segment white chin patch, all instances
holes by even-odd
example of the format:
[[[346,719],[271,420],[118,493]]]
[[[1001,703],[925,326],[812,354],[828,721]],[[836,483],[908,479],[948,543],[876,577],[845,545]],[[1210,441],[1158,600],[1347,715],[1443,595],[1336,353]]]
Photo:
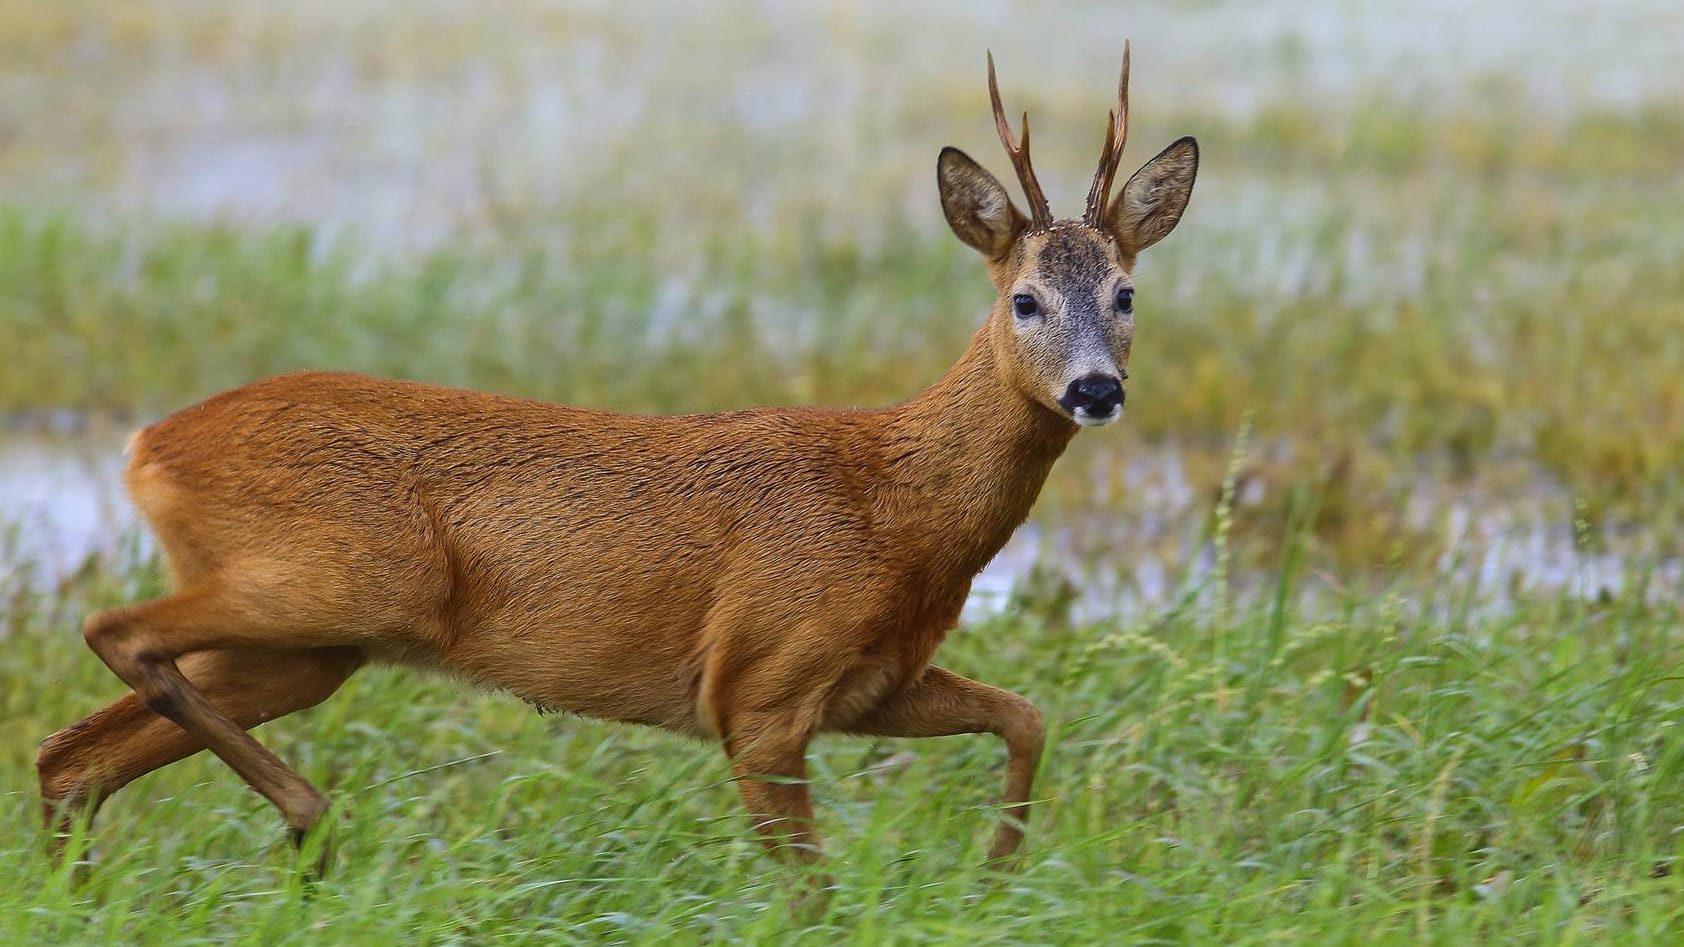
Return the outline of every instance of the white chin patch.
[[[1075,409],[1072,413],[1072,417],[1079,426],[1086,427],[1098,427],[1108,425],[1115,422],[1122,416],[1123,408],[1119,405],[1106,415],[1094,415],[1081,408]]]

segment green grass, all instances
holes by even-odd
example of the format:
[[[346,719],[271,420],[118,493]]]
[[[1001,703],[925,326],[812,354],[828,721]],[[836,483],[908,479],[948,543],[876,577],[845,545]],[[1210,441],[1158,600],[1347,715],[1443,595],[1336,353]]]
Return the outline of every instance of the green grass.
[[[366,671],[323,707],[263,728],[265,739],[338,801],[338,866],[313,897],[301,890],[275,813],[215,759],[196,758],[139,781],[112,800],[93,832],[100,859],[84,884],[42,857],[31,771],[33,742],[120,691],[73,631],[77,615],[158,588],[154,565],[95,570],[52,592],[16,574],[0,679],[29,684],[5,690],[0,803],[0,933],[14,943],[521,943],[538,941],[787,943],[792,936],[874,943],[1662,943],[1684,930],[1680,887],[1684,698],[1677,606],[1645,603],[1641,589],[1589,605],[1564,596],[1525,596],[1494,612],[1454,586],[1338,602],[1317,620],[1296,605],[1296,554],[1284,561],[1276,594],[1231,603],[1207,584],[1178,604],[1123,626],[1071,627],[1054,603],[1024,595],[1003,615],[966,626],[942,654],[950,667],[1030,694],[1048,714],[1052,733],[1023,873],[996,878],[979,870],[1004,754],[989,736],[916,741],[821,740],[813,772],[837,887],[824,912],[792,912],[795,889],[752,843],[717,749],[651,731],[538,715],[516,701],[393,670]]]

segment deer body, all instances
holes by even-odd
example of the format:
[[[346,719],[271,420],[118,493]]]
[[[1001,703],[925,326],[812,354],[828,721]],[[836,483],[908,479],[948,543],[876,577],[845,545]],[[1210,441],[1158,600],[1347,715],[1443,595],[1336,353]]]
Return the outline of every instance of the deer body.
[[[985,256],[1001,299],[958,363],[930,388],[896,408],[860,411],[794,407],[672,417],[633,416],[356,375],[315,373],[280,376],[224,393],[147,428],[135,437],[125,483],[167,554],[176,590],[168,597],[95,614],[84,628],[89,645],[134,692],[43,743],[38,767],[50,827],[144,773],[208,746],[272,801],[300,834],[321,820],[326,800],[245,730],[324,699],[368,661],[422,665],[511,692],[541,708],[655,726],[723,742],[747,807],[775,853],[812,860],[818,848],[804,776],[808,742],[826,730],[903,737],[993,731],[1009,748],[1006,806],[992,854],[1001,859],[1015,851],[1043,738],[1040,716],[1024,697],[957,676],[929,663],[958,617],[973,578],[1020,525],[1078,425],[1116,418],[1130,339],[1133,254],[1174,227],[1193,179],[1180,142],[1130,180],[1115,215],[1081,224],[1023,217],[994,179],[957,151],[944,151],[937,176],[953,230]],[[1012,156],[1034,202],[1026,138]],[[1121,150],[1109,129],[1105,162]]]
[[[922,668],[953,621],[974,577],[1021,522],[1072,427],[1037,410],[986,432],[1001,439],[1000,450],[962,451],[961,437],[917,421],[919,412],[1000,414],[1000,392],[977,390],[993,373],[969,371],[900,408],[880,411],[761,409],[697,416],[630,416],[357,375],[310,373],[271,378],[221,395],[148,428],[135,438],[127,480],[134,498],[166,546],[178,586],[233,582],[237,597],[311,634],[331,630],[376,659],[435,666],[512,692],[541,707],[713,736],[723,735],[727,708],[712,706],[713,685],[738,677],[744,664],[797,692],[837,687],[836,670],[870,691],[901,684]],[[844,690],[837,711],[881,697]],[[849,669],[836,669],[836,651],[858,655]],[[803,654],[822,655],[821,667],[801,668]],[[788,674],[764,674],[768,662],[789,665]]]

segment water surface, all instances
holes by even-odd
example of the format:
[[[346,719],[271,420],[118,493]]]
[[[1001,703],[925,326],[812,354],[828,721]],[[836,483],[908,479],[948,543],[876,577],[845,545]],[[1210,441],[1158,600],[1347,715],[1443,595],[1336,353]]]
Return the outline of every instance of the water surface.
[[[1090,507],[1044,504],[975,581],[966,614],[973,619],[1009,608],[1015,592],[1069,597],[1069,616],[1078,621],[1135,620],[1149,615],[1197,588],[1218,566],[1208,529],[1216,497],[1195,487],[1182,450],[1159,447],[1132,451],[1123,464],[1120,493],[1109,490]],[[1639,571],[1648,571],[1650,596],[1676,596],[1684,586],[1682,564],[1659,553],[1654,534],[1609,526],[1593,534],[1574,517],[1573,496],[1541,474],[1531,473],[1523,491],[1420,477],[1408,485],[1403,521],[1442,549],[1430,572],[1496,606],[1517,592],[1551,589],[1586,598],[1621,591]],[[110,558],[138,541],[143,554],[152,549],[121,487],[122,450],[131,428],[120,424],[75,422],[65,432],[6,431],[0,443],[0,523],[11,535],[0,564],[12,569],[29,562],[48,582],[61,581],[93,557]],[[1233,567],[1232,580],[1240,592],[1265,590],[1275,577],[1267,568],[1242,564]],[[1256,481],[1241,485],[1233,500],[1237,518],[1269,501]],[[1332,597],[1343,585],[1337,574],[1309,576],[1303,594]],[[1053,476],[1083,476],[1080,466]]]

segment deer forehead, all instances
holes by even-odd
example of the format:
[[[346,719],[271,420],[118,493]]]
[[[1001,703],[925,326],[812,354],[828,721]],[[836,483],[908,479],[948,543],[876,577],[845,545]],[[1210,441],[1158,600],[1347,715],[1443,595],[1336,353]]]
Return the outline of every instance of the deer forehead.
[[[1065,298],[1090,296],[1104,288],[1110,279],[1124,270],[1114,242],[1098,230],[1076,222],[1062,221],[1042,232],[1030,234],[1019,242],[1018,277],[1047,287]]]

